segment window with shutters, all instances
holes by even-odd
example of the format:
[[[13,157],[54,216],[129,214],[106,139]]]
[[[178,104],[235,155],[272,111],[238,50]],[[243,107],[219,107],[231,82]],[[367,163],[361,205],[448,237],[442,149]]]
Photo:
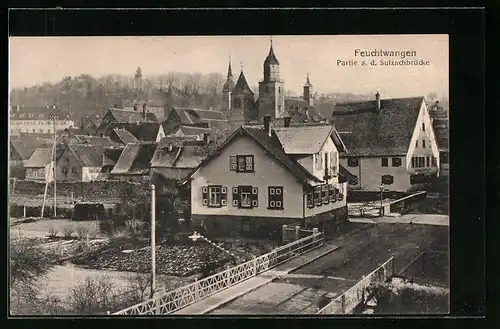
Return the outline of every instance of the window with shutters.
[[[401,158],[397,157],[393,157],[392,160],[392,167],[398,167],[402,165],[402,163]]]
[[[382,158],[381,161],[381,166],[384,167],[388,167],[388,158]]]
[[[312,192],[308,192],[310,193],[307,193],[307,207],[309,208],[313,208],[314,206],[314,197]]]
[[[348,158],[347,161],[347,165],[350,167],[358,167],[359,163],[359,162],[358,158]]]
[[[219,185],[212,185],[203,187],[202,188],[202,202],[204,206],[213,207],[221,207],[227,205],[227,188]]]
[[[426,141],[424,140],[422,140],[422,147],[425,148],[426,146]]]
[[[268,189],[268,208],[271,209],[282,209],[284,208],[283,199],[283,187],[281,186],[269,186]]]
[[[322,203],[324,204],[328,204],[330,202],[329,197],[329,192],[328,185],[326,184],[322,186]]]
[[[230,171],[243,172],[254,172],[254,156],[252,155],[238,155],[236,156],[230,156]]]
[[[238,186],[233,188],[232,192],[233,196],[233,206],[241,208],[251,208],[258,207],[258,188],[250,186]]]
[[[426,167],[430,167],[430,157],[428,156],[426,156]]]
[[[320,170],[323,169],[323,157],[321,153],[317,153],[319,154],[315,154],[316,164],[316,170]]]
[[[322,204],[322,191],[321,186],[317,186],[316,188],[315,186],[314,197],[314,204],[317,206],[321,206]]]
[[[62,173],[66,175],[68,174],[68,167],[62,167]]]
[[[334,186],[333,184],[329,184],[327,185],[328,193],[328,198],[329,202],[333,202],[332,203],[336,201],[335,196],[335,191]]]

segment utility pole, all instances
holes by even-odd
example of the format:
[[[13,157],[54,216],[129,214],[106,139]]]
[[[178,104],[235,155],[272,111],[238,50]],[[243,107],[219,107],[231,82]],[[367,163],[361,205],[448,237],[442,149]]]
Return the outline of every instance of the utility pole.
[[[155,223],[155,185],[151,183],[151,263],[151,298],[153,298],[156,290],[155,283],[156,276],[155,265],[155,258],[156,244],[155,237],[156,239],[155,228],[156,224]]]
[[[54,111],[53,118],[54,141],[53,152],[53,169],[54,189],[54,218],[58,217],[57,216],[57,210],[56,187],[56,150],[57,152],[56,145],[56,123],[55,106],[53,106]]]
[[[383,188],[384,188],[382,183],[380,186],[380,217],[383,217]]]

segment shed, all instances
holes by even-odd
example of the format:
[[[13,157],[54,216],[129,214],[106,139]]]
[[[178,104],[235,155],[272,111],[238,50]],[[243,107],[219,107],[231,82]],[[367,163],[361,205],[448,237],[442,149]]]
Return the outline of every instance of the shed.
[[[85,220],[104,220],[106,216],[104,205],[100,203],[80,202],[82,203],[76,203],[74,207],[72,216],[72,220],[76,221]]]

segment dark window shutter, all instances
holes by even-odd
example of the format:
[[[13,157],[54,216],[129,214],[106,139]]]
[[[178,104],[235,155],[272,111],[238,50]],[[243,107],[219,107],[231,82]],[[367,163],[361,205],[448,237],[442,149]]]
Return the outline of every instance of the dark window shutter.
[[[321,187],[322,186],[318,186],[316,187],[315,188],[315,205],[320,206],[322,205],[321,192],[322,192]]]
[[[202,189],[202,203],[204,206],[208,206],[208,201],[209,195],[208,188],[207,186],[203,186]]]
[[[230,156],[230,171],[237,171],[237,157],[235,156]]]
[[[258,188],[256,187],[252,187],[252,207],[258,207]]]
[[[233,187],[232,190],[232,194],[233,206],[238,208],[240,200],[239,188],[237,187]]]
[[[227,188],[223,186],[221,188],[221,206],[227,206]]]

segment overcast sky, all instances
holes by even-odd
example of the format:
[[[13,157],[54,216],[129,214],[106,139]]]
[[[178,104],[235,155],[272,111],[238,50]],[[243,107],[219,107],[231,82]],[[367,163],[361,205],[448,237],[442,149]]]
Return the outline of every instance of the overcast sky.
[[[263,76],[263,62],[269,51],[270,36],[244,36],[170,37],[15,37],[10,39],[10,88],[29,86],[47,81],[55,82],[68,75],[73,76],[88,74],[97,77],[108,74],[133,75],[137,66],[141,66],[144,76],[171,72],[204,73],[219,72],[226,75],[228,59],[231,55],[235,81],[241,69],[241,62],[249,85],[256,86]],[[320,36],[272,36],[273,47],[280,64],[281,76],[285,83],[285,88],[300,94],[308,72],[315,91],[366,94],[379,92],[386,97],[425,96],[433,90],[440,96],[448,93],[448,35]],[[359,56],[355,58],[354,52],[356,48],[369,51],[374,49],[416,51],[418,56],[410,59],[421,59],[430,61],[430,66],[386,67],[343,67],[337,65],[337,60],[362,60]],[[381,59],[373,57],[368,59]]]

